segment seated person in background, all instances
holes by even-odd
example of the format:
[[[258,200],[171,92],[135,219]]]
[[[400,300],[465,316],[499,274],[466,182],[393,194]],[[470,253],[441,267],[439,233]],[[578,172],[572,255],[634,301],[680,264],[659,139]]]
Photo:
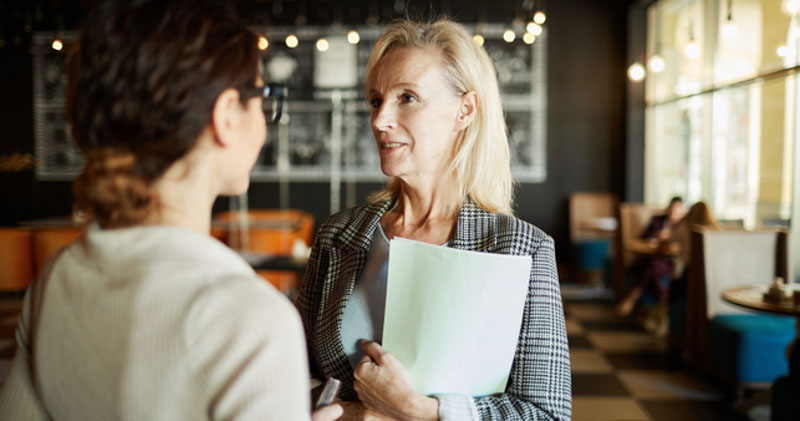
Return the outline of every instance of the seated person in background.
[[[678,269],[673,273],[677,273],[677,279],[685,279],[687,269],[690,263],[691,257],[691,234],[692,230],[703,227],[715,230],[719,230],[720,226],[713,216],[708,206],[705,202],[701,201],[692,205],[684,217],[672,227],[668,244],[664,246],[678,253],[678,257],[675,263]]]
[[[332,216],[320,226],[297,301],[308,339],[313,377],[333,376],[342,380],[345,414],[360,419],[428,419],[491,420],[570,419],[571,390],[568,346],[556,267],[553,240],[541,230],[512,216],[512,182],[507,136],[495,68],[487,53],[461,25],[443,20],[428,24],[404,21],[391,26],[378,40],[367,65],[366,89],[372,128],[380,155],[382,172],[389,177],[386,187],[371,196],[368,203]],[[380,346],[385,306],[389,242],[395,236],[459,249],[532,256],[528,293],[516,351],[506,390],[502,394],[477,397],[461,395],[424,396],[413,389],[404,366]]]
[[[673,272],[673,265],[672,258],[666,253],[657,252],[651,255],[641,256],[631,269],[631,271],[635,279],[634,284],[626,297],[617,305],[617,314],[626,315],[630,314],[645,288],[650,288],[656,295],[660,304],[665,304],[668,297],[669,291],[662,282],[662,278],[671,276]],[[676,196],[671,199],[663,215],[653,216],[640,238],[660,243],[669,241],[671,229],[683,216],[683,199]]]
[[[87,160],[75,184],[76,208],[94,220],[83,236],[53,257],[27,291],[16,335],[18,346],[10,373],[0,392],[0,418],[10,420],[264,420],[305,420],[310,418],[309,379],[301,319],[286,297],[258,277],[243,259],[209,235],[212,205],[218,195],[238,195],[247,191],[250,173],[266,137],[266,120],[262,105],[266,91],[260,72],[257,36],[218,7],[203,1],[135,0],[100,2],[86,18],[74,56],[70,60],[67,112],[75,140]],[[317,413],[317,419],[334,419],[343,410],[337,404]]]
[[[708,205],[701,201],[692,205],[686,214],[671,230],[669,242],[663,243],[662,248],[675,255],[675,269],[673,273],[673,280],[670,284],[669,305],[669,315],[675,319],[668,320],[666,314],[657,314],[655,322],[657,333],[666,333],[667,327],[674,339],[682,339],[685,333],[684,324],[686,309],[687,279],[688,269],[691,262],[691,243],[692,231],[702,227],[708,229],[719,230],[720,226],[711,213]]]

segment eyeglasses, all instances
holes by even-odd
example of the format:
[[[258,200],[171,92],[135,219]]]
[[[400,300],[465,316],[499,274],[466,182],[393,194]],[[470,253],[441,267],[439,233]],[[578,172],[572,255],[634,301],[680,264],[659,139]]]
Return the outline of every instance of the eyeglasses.
[[[248,100],[254,97],[260,96],[264,99],[262,105],[268,126],[276,124],[280,119],[282,114],[282,110],[286,94],[288,89],[285,85],[273,83],[269,83],[261,87],[249,87],[239,89],[243,100]]]

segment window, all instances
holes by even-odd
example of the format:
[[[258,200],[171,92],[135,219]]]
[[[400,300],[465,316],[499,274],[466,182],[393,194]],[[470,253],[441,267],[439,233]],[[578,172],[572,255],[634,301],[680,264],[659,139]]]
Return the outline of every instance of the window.
[[[747,228],[786,223],[791,214],[793,155],[798,136],[795,120],[798,92],[798,26],[800,1],[790,0],[763,2],[755,0],[662,0],[648,8],[648,75],[646,88],[645,155],[645,198],[647,202],[663,204],[673,195],[682,195],[688,204],[705,199],[718,219],[741,220]],[[654,66],[654,57],[660,57],[661,66]]]

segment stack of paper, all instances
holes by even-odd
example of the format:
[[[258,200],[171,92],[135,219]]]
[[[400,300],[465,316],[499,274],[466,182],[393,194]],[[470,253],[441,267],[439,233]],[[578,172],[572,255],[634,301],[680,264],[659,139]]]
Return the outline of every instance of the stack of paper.
[[[517,343],[528,287],[532,256],[515,256],[458,250],[400,238],[391,241],[383,338],[383,347],[401,361],[408,370],[415,390],[425,395],[455,393],[479,396],[503,392],[507,383]]]

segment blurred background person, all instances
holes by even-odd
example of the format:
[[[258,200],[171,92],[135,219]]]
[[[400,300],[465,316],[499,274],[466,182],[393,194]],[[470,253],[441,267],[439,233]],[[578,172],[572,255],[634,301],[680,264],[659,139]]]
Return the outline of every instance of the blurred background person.
[[[669,295],[669,287],[668,280],[672,275],[674,269],[672,257],[667,249],[660,247],[660,244],[669,242],[671,234],[671,228],[680,221],[684,214],[683,199],[677,196],[671,199],[663,214],[653,216],[639,238],[651,242],[654,250],[651,254],[640,256],[631,269],[631,273],[634,280],[633,284],[627,294],[620,302],[617,307],[617,313],[624,316],[630,314],[644,291],[648,289],[654,293],[660,306],[665,305]]]

